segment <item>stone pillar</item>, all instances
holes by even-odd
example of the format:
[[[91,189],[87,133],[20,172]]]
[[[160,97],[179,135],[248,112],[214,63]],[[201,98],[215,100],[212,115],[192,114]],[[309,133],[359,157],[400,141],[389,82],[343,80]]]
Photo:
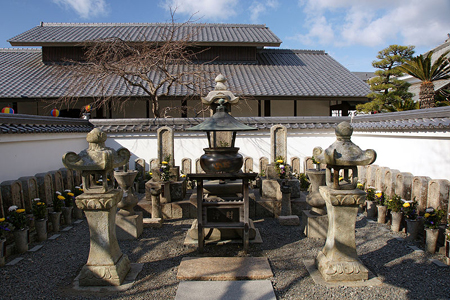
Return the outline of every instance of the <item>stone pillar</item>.
[[[202,168],[200,164],[200,160],[198,157],[195,162],[196,170],[197,175],[199,173],[205,173],[205,172]]]
[[[300,224],[300,221],[298,216],[296,215],[292,215],[291,200],[291,187],[287,185],[283,185],[280,187],[282,195],[281,204],[281,212],[279,217],[278,218],[280,224],[284,226],[296,226]]]
[[[287,130],[285,126],[281,125],[275,125],[270,128],[271,139],[271,153],[270,162],[274,164],[277,159],[277,157],[282,157],[285,161],[287,158]]]
[[[8,212],[9,207],[14,205],[20,208],[26,208],[23,195],[22,189],[22,185],[21,181],[17,180],[12,180],[8,181],[5,181],[0,184],[1,191],[4,208],[3,206],[4,212]],[[31,211],[27,211],[27,213],[31,213]]]
[[[37,179],[33,176],[28,176],[26,177],[21,177],[18,179],[22,184],[22,189],[25,206],[26,210],[31,213],[32,207],[32,203],[33,199],[38,198],[39,198],[37,187]]]
[[[126,172],[115,171],[114,176],[120,187],[123,191],[123,196],[121,200],[118,204],[119,211],[117,212],[116,221],[116,235],[119,240],[125,240],[136,239],[142,234],[143,228],[143,213],[134,211],[134,206],[138,203],[138,199],[134,192],[134,180],[138,173],[138,170],[129,170]]]
[[[137,188],[139,193],[145,193],[145,178],[147,170],[146,171],[146,166],[145,159],[141,158],[139,158],[135,160],[135,164],[134,169],[139,172],[137,176],[138,180]]]
[[[428,183],[431,179],[430,177],[422,176],[416,176],[413,178],[412,187],[411,198],[416,200],[418,203],[418,210],[422,213],[424,213],[426,208],[427,208],[428,188]]]
[[[375,187],[376,175],[376,171],[379,166],[377,165],[371,165],[367,166],[367,168],[366,178],[367,178],[366,188],[371,187]]]
[[[316,266],[326,281],[354,281],[367,280],[369,271],[362,263],[359,259],[356,251],[355,230],[356,218],[359,205],[363,204],[365,200],[365,192],[359,189],[353,190],[333,190],[326,186],[321,186],[319,190],[326,202],[329,224],[326,242],[324,247],[319,253],[316,259]]]
[[[62,175],[61,171],[57,170],[53,170],[55,171],[50,171],[49,174],[50,174],[52,178],[52,182],[55,189],[55,191],[64,192],[64,184]]]
[[[128,257],[121,252],[116,236],[115,223],[117,205],[121,199],[123,194],[122,190],[114,190],[103,194],[83,194],[77,197],[75,202],[77,207],[84,210],[90,230],[90,250],[87,263],[82,268],[79,278],[79,282],[80,286],[108,286],[110,285],[117,286],[121,284],[125,278],[131,267]]]
[[[402,172],[397,174],[396,178],[395,193],[401,197],[403,199],[408,200],[412,200],[413,198],[411,197],[412,193],[412,186],[413,178],[414,178],[413,174],[406,172]]]
[[[68,189],[72,191],[74,190],[74,184],[73,171],[66,168],[60,168],[59,171],[61,172],[63,180],[64,189]]]
[[[261,157],[259,160],[259,173],[262,174],[264,173],[265,175],[267,167],[269,163],[269,161],[267,157]]]
[[[39,174],[35,174],[36,180],[37,178],[38,190],[39,198],[43,201],[48,205],[52,205],[52,203],[55,191],[54,186],[52,182],[52,178],[50,174],[48,173],[37,173]]]
[[[395,192],[396,184],[396,178],[400,171],[395,169],[387,169],[385,173],[384,179],[385,193],[389,198],[393,196]]]
[[[253,172],[253,158],[249,157],[245,157],[244,159],[243,170],[244,173],[249,173]]]
[[[375,186],[376,190],[385,191],[386,191],[385,178],[385,176],[386,172],[390,169],[387,167],[378,167],[375,172]]]
[[[432,207],[436,209],[439,208],[445,211],[446,213],[443,219],[447,220],[447,216],[450,211],[448,203],[449,203],[449,199],[450,181],[443,179],[436,179],[429,182],[428,188],[428,192],[427,207]]]
[[[186,175],[192,173],[192,160],[189,158],[183,158],[181,162],[181,165],[182,173]]]
[[[367,166],[357,166],[358,174],[358,178],[359,182],[366,186],[367,186]]]
[[[319,191],[319,186],[326,186],[325,175],[325,170],[321,170],[307,169],[306,173],[310,180],[309,193],[305,201],[313,208],[310,210],[303,210],[302,215],[302,221],[304,228],[304,234],[309,238],[313,238],[326,239],[328,227],[328,217],[326,214],[326,204],[325,200],[322,196]]]
[[[174,136],[172,127],[164,126],[158,129],[157,132],[158,157],[158,162],[160,165],[162,161],[166,159],[166,157],[170,156],[170,161],[167,162],[172,166],[175,166],[174,155]]]
[[[293,172],[297,174],[299,174],[301,170],[300,169],[300,159],[297,157],[291,157],[291,167]]]

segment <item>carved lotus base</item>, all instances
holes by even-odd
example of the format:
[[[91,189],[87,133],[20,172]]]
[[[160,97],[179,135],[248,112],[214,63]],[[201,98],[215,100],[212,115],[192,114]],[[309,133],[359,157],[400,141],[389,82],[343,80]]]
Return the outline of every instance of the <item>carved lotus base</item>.
[[[106,265],[102,266],[96,265],[87,265],[83,266],[79,276],[79,286],[117,286],[121,285],[129,271],[131,267],[130,261],[126,255],[123,255],[115,265]]]
[[[316,266],[321,274],[325,281],[355,281],[368,280],[369,274],[368,270],[362,263],[359,259],[356,259],[348,261],[337,261],[329,259],[321,250],[316,259]]]

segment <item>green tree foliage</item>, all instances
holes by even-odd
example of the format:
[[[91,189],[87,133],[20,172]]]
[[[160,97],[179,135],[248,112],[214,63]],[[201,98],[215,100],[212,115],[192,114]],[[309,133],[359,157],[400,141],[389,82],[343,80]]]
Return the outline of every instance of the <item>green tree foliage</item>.
[[[444,79],[450,79],[450,59],[447,57],[450,51],[447,51],[434,60],[432,59],[433,51],[429,51],[426,56],[420,55],[412,58],[397,68],[397,69],[410,75],[422,81],[420,86],[419,97],[420,108],[427,108],[435,106],[435,100],[434,81]]]
[[[377,56],[378,60],[372,62],[372,67],[379,69],[374,74],[378,76],[369,80],[369,84],[372,92],[366,96],[373,100],[364,104],[357,105],[357,111],[370,112],[395,111],[399,108],[405,111],[407,106],[409,108],[414,107],[411,103],[412,94],[408,92],[409,83],[396,79],[403,74],[402,72],[396,68],[411,58],[414,53],[414,46],[410,46],[390,45],[390,46],[378,52]]]

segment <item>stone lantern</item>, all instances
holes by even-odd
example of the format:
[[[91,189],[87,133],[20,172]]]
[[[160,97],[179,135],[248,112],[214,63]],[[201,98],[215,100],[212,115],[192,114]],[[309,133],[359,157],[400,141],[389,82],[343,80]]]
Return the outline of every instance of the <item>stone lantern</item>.
[[[313,153],[314,157],[318,162],[326,164],[326,186],[321,186],[319,190],[326,203],[329,224],[325,246],[319,253],[316,259],[316,266],[326,281],[356,281],[368,279],[368,270],[359,259],[356,252],[355,231],[356,218],[359,205],[365,201],[366,193],[357,188],[358,171],[357,166],[372,164],[376,158],[376,152],[372,149],[363,151],[350,140],[353,130],[349,122],[341,122],[335,129],[337,140],[325,150],[319,147],[314,148]]]
[[[79,281],[80,286],[100,286],[111,285],[116,286],[122,283],[131,267],[128,257],[121,252],[117,241],[115,224],[117,205],[122,200],[123,190],[113,189],[114,174],[112,169],[125,165],[130,157],[130,153],[125,147],[116,151],[105,146],[107,135],[99,129],[95,128],[87,136],[89,147],[78,154],[70,151],[63,156],[62,161],[66,168],[81,171],[84,193],[76,197],[75,203],[77,207],[84,210],[88,222],[90,233],[90,250],[88,260],[80,272]],[[101,185],[95,184],[97,177],[102,177]]]
[[[207,173],[234,173],[239,171],[243,164],[243,159],[242,155],[238,153],[239,148],[235,146],[236,135],[238,131],[244,131],[257,130],[257,128],[251,127],[241,123],[229,114],[228,110],[231,105],[237,103],[239,98],[234,96],[231,91],[226,90],[224,75],[218,75],[215,80],[216,84],[215,90],[209,93],[207,97],[201,99],[204,104],[208,104],[215,113],[207,120],[197,125],[187,129],[191,131],[205,131],[207,135],[209,147],[204,149],[205,153],[200,158],[200,164],[203,170]]]

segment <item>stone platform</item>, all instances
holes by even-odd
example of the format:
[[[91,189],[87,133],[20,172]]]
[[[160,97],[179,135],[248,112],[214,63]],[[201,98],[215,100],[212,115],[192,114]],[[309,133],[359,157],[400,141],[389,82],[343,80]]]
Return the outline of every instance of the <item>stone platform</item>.
[[[178,268],[177,279],[184,280],[207,280],[218,281],[241,280],[259,280],[272,278],[273,274],[268,259],[263,257],[185,257]]]
[[[244,280],[246,281],[183,281],[179,284],[176,295],[175,300],[227,300],[225,299],[234,300],[277,300],[270,280],[258,280],[250,281]]]

